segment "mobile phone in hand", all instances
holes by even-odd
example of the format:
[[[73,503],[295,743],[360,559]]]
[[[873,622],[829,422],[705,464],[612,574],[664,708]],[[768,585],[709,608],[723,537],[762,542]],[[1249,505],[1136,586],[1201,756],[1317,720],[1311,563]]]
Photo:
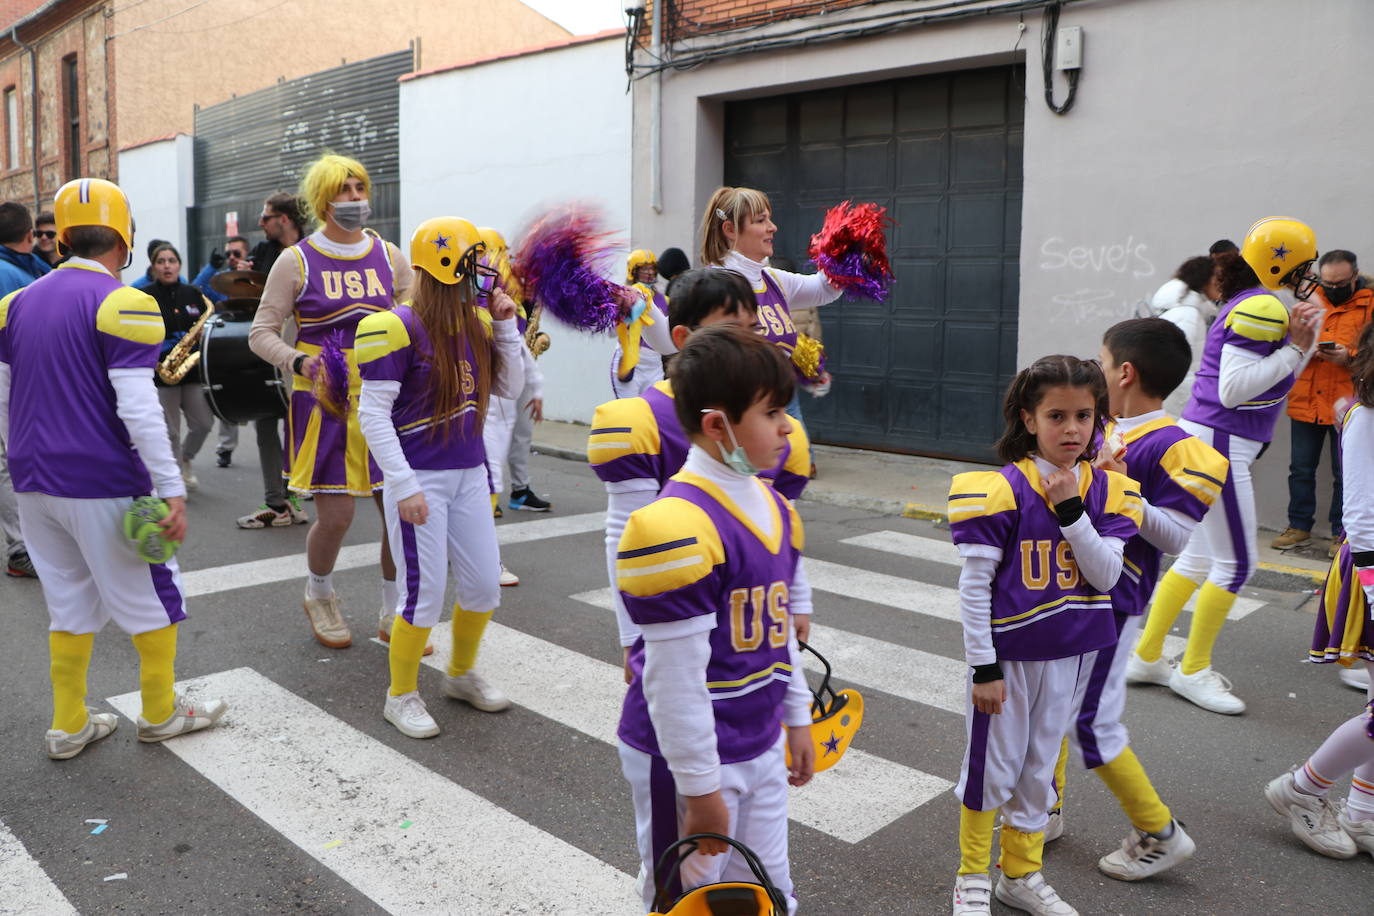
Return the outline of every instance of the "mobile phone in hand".
[[[1335,349],[1337,345],[1335,341],[1331,341],[1320,341],[1318,344],[1318,349],[1327,350]]]

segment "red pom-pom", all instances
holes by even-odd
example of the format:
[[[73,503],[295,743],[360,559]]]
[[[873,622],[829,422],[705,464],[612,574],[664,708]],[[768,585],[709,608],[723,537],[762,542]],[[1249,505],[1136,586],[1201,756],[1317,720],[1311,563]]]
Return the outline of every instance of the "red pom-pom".
[[[873,203],[854,204],[844,201],[828,210],[821,231],[811,237],[810,255],[832,285],[850,294],[879,301],[886,299],[893,276],[886,249],[886,228],[893,222],[886,214],[886,208]]]

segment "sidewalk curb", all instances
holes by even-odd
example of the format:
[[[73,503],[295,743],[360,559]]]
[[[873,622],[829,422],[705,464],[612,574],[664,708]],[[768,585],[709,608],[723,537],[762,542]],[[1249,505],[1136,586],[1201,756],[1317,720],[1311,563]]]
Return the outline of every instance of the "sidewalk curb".
[[[929,521],[942,526],[948,526],[948,516],[944,508],[892,498],[865,496],[847,492],[830,491],[822,487],[811,486],[802,499],[816,503],[863,510],[912,519]],[[1311,594],[1314,587],[1325,583],[1327,573],[1266,561],[1259,561],[1256,565],[1258,571],[1263,572],[1264,587],[1274,590],[1286,590]],[[587,463],[586,451],[536,442],[531,446],[536,453],[566,460]]]

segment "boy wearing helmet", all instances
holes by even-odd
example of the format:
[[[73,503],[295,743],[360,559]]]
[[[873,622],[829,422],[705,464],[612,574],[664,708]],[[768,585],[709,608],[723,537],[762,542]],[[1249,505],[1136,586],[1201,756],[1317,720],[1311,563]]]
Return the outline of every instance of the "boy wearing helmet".
[[[411,299],[392,310],[367,315],[357,326],[357,352],[361,377],[360,422],[367,444],[384,475],[383,501],[389,538],[402,589],[389,637],[391,680],[383,716],[407,736],[424,739],[440,733],[417,690],[418,669],[432,628],[439,622],[450,566],[455,578],[457,599],[451,624],[452,654],[443,688],[446,694],[490,713],[506,708],[510,701],[473,670],[481,636],[499,600],[499,554],[489,500],[482,429],[491,396],[516,397],[524,384],[515,302],[492,285],[496,273],[479,263],[484,246],[470,221],[441,216],[423,222],[411,237],[411,259],[417,273]],[[489,309],[479,302],[489,296]]]
[[[173,666],[179,622],[186,617],[177,562],[146,563],[130,550],[121,526],[132,499],[156,492],[171,510],[160,524],[167,539],[180,542],[186,533],[185,492],[152,378],[165,330],[157,303],[146,294],[124,286],[118,277],[133,244],[133,221],[125,194],[110,181],[82,178],[62,186],[54,201],[59,244],[71,256],[61,267],[0,301],[0,439],[6,441],[22,527],[49,609],[53,718],[45,739],[49,758],[68,759],[115,730],[118,717],[86,708],[86,677],[95,635],[111,618],[130,635],[141,660],[142,710],[137,720],[138,740],[151,743],[214,725],[227,708],[221,700],[192,705],[175,695]]]
[[[1301,300],[1291,313],[1273,293],[1285,286],[1304,301],[1318,282],[1310,269],[1317,256],[1315,237],[1308,225],[1282,216],[1259,220],[1248,232],[1239,251],[1217,255],[1218,282],[1225,301],[1208,333],[1189,402],[1179,425],[1229,459],[1231,469],[1222,488],[1220,501],[1195,529],[1185,550],[1157,587],[1140,642],[1127,663],[1128,682],[1161,684],[1208,711],[1234,715],[1244,712],[1245,703],[1232,693],[1230,683],[1212,668],[1212,648],[1238,593],[1253,572],[1257,554],[1257,526],[1251,466],[1266,445],[1295,378],[1313,354],[1321,310]],[[1163,642],[1181,610],[1196,590],[1198,595],[1185,653],[1177,665],[1162,656]]]

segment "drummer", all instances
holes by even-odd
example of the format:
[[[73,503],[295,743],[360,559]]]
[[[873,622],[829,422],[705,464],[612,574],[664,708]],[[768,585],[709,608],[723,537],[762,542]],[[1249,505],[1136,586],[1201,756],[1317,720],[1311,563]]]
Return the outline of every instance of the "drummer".
[[[234,235],[226,238],[223,255],[217,251],[212,254],[209,261],[190,283],[196,287],[213,303],[217,304],[227,298],[226,294],[215,289],[211,282],[212,277],[224,273],[251,270],[251,264],[248,260],[248,241],[243,235]]]
[[[358,394],[361,384],[353,349],[355,328],[364,315],[390,309],[410,286],[413,271],[399,250],[364,227],[370,215],[370,178],[362,163],[340,155],[326,154],[307,167],[300,194],[321,228],[282,253],[270,271],[249,338],[250,348],[293,380],[288,422],[289,488],[314,495],[318,515],[306,538],[308,574],[303,605],[317,641],[330,648],[347,648],[352,638],[331,578],[338,553],[353,518],[356,497],[372,496],[381,512],[382,475],[369,454],[358,424]],[[337,340],[347,358],[349,399],[342,420],[325,409],[312,392],[312,380],[323,364],[320,355],[331,340]],[[382,612],[394,611],[397,604],[396,574],[384,528],[380,555],[382,570]],[[293,315],[300,332],[294,348],[281,339],[282,326]]]

